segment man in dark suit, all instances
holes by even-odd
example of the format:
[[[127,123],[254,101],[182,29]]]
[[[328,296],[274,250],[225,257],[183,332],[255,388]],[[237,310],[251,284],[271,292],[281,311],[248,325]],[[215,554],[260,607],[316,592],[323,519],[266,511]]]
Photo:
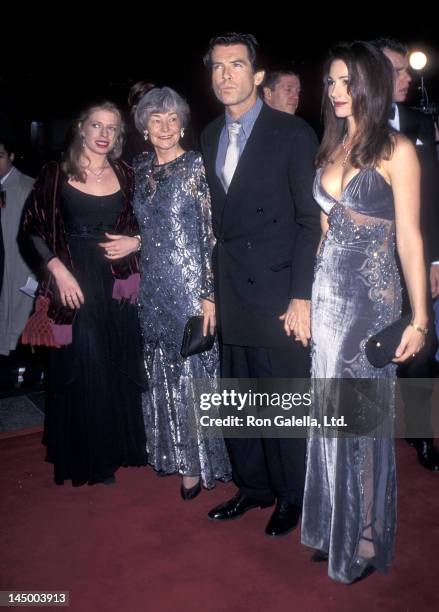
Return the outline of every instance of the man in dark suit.
[[[393,128],[407,136],[416,147],[421,169],[421,229],[424,242],[425,259],[429,267],[431,291],[431,298],[436,298],[439,294],[439,167],[435,151],[435,141],[434,124],[431,117],[404,105],[408,94],[412,78],[409,69],[408,49],[402,42],[384,37],[375,42],[392,64],[394,71],[394,103],[390,123]],[[397,375],[402,380],[402,395],[404,402],[406,429],[410,437],[406,440],[416,449],[419,461],[424,467],[433,471],[439,471],[439,454],[433,444],[433,433],[431,427],[432,393],[436,366],[434,357],[436,349],[436,341],[432,303],[430,303],[430,324],[425,346],[415,359],[399,366]],[[407,295],[404,291],[403,311],[410,312],[410,307]]]
[[[231,33],[213,38],[204,60],[211,71],[213,91],[225,107],[225,113],[207,126],[202,135],[202,147],[212,199],[212,221],[217,244],[214,256],[219,331],[222,342],[222,377],[247,379],[302,378],[309,376],[309,356],[307,346],[310,335],[310,299],[315,255],[320,235],[318,208],[312,197],[313,163],[317,142],[314,132],[303,120],[264,106],[256,90],[263,80],[264,73],[257,64],[257,42],[252,35]],[[232,499],[212,510],[208,516],[215,521],[237,518],[252,508],[270,506],[277,499],[276,508],[265,530],[269,536],[283,535],[296,527],[301,511],[304,481],[305,439],[265,438],[239,439],[228,438],[227,442],[238,492]]]

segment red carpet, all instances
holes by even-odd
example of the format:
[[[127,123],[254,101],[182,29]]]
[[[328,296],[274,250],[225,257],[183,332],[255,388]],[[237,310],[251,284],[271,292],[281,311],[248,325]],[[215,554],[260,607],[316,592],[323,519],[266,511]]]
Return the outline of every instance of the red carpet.
[[[414,451],[403,442],[398,441],[399,519],[395,564],[388,576],[374,575],[362,582],[351,586],[336,584],[326,577],[326,564],[311,564],[309,551],[299,544],[299,531],[280,539],[270,540],[263,532],[271,510],[253,510],[241,519],[227,524],[212,523],[206,519],[206,513],[214,505],[235,493],[234,485],[219,485],[214,491],[202,493],[195,501],[184,503],[178,495],[180,480],[176,477],[158,478],[150,468],[120,469],[117,486],[57,487],[52,482],[52,467],[43,461],[44,450],[40,442],[40,433],[0,441],[1,480],[0,485],[0,590],[70,590],[70,610],[83,612],[142,611],[164,612],[182,610],[225,612],[341,611],[358,612],[369,610],[404,612],[439,610],[439,474],[430,473],[416,464]]]

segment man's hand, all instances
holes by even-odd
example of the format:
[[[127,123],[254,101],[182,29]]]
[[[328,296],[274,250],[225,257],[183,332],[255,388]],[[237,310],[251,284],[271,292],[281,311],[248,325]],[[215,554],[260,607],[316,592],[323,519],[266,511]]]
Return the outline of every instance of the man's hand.
[[[310,312],[311,304],[309,300],[296,299],[292,299],[289,304],[287,311],[278,318],[284,322],[284,328],[288,337],[293,333],[295,340],[301,342],[304,347],[308,346],[308,342],[311,337],[310,324]]]

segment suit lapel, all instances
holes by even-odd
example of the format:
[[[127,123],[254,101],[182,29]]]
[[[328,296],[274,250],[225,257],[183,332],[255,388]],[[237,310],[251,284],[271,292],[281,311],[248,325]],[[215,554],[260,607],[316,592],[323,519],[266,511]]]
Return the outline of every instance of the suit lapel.
[[[212,125],[210,133],[205,145],[205,163],[210,175],[210,184],[215,210],[215,216],[219,223],[218,231],[221,236],[230,211],[235,223],[237,220],[236,216],[239,212],[241,202],[245,199],[247,184],[254,179],[255,169],[263,168],[268,151],[267,143],[276,142],[272,137],[274,133],[270,117],[271,110],[264,105],[253,127],[252,131],[240,158],[228,191],[226,195],[223,185],[216,173],[216,161],[221,131],[225,123],[224,116]]]
[[[233,214],[233,219],[235,220],[240,207],[240,202],[245,201],[246,197],[246,191],[248,183],[254,180],[255,171],[259,168],[263,168],[266,161],[266,156],[268,152],[268,144],[277,141],[273,137],[274,132],[271,123],[268,108],[264,105],[253,127],[252,131],[240,158],[227,193],[223,215],[223,224],[227,222],[230,210]]]
[[[235,191],[239,190],[240,185],[245,185],[247,181],[263,161],[264,157],[264,146],[267,142],[267,133],[271,133],[272,131],[267,113],[266,107],[264,106],[255,122],[252,131],[240,158],[230,185],[228,192],[228,199],[233,195]]]
[[[223,186],[216,173],[216,161],[221,131],[225,122],[224,114],[208,126],[203,148],[204,161],[208,177],[212,206],[212,219],[215,235],[219,236],[221,232],[222,219],[226,198],[226,194]]]
[[[5,189],[6,188],[11,191],[17,192],[19,188],[19,175],[18,170],[14,167],[12,167],[11,172],[9,176],[3,185]]]
[[[222,117],[222,120],[217,121],[212,127],[212,132],[209,139],[207,143],[206,151],[206,155],[207,159],[205,160],[206,166],[210,169],[211,179],[212,181],[216,181],[215,183],[215,187],[220,187],[224,191],[222,184],[220,180],[216,174],[216,161],[221,131],[224,125],[224,117]]]
[[[407,136],[413,143],[416,143],[418,132],[418,125],[415,113],[413,113],[403,105],[398,104],[399,117],[400,121],[400,132]]]

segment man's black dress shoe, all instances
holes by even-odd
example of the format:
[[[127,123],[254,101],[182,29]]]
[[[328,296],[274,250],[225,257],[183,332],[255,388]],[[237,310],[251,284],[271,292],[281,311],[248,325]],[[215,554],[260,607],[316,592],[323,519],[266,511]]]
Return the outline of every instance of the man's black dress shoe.
[[[181,486],[180,493],[182,498],[184,501],[188,501],[193,499],[198,496],[201,491],[201,477],[200,480],[193,486],[189,488],[184,487],[183,483]]]
[[[226,502],[219,505],[214,508],[208,513],[208,517],[210,520],[223,521],[235,519],[241,517],[245,512],[258,507],[263,508],[273,506],[274,500],[265,502],[257,500],[242,494],[238,491],[235,496]]]
[[[415,448],[417,453],[419,463],[427,469],[437,472],[439,471],[439,454],[433,444],[433,440],[430,438],[406,438],[407,443]]]
[[[266,527],[265,532],[267,535],[273,537],[285,535],[293,530],[297,527],[301,513],[301,507],[295,504],[282,501],[278,501],[275,509]]]

